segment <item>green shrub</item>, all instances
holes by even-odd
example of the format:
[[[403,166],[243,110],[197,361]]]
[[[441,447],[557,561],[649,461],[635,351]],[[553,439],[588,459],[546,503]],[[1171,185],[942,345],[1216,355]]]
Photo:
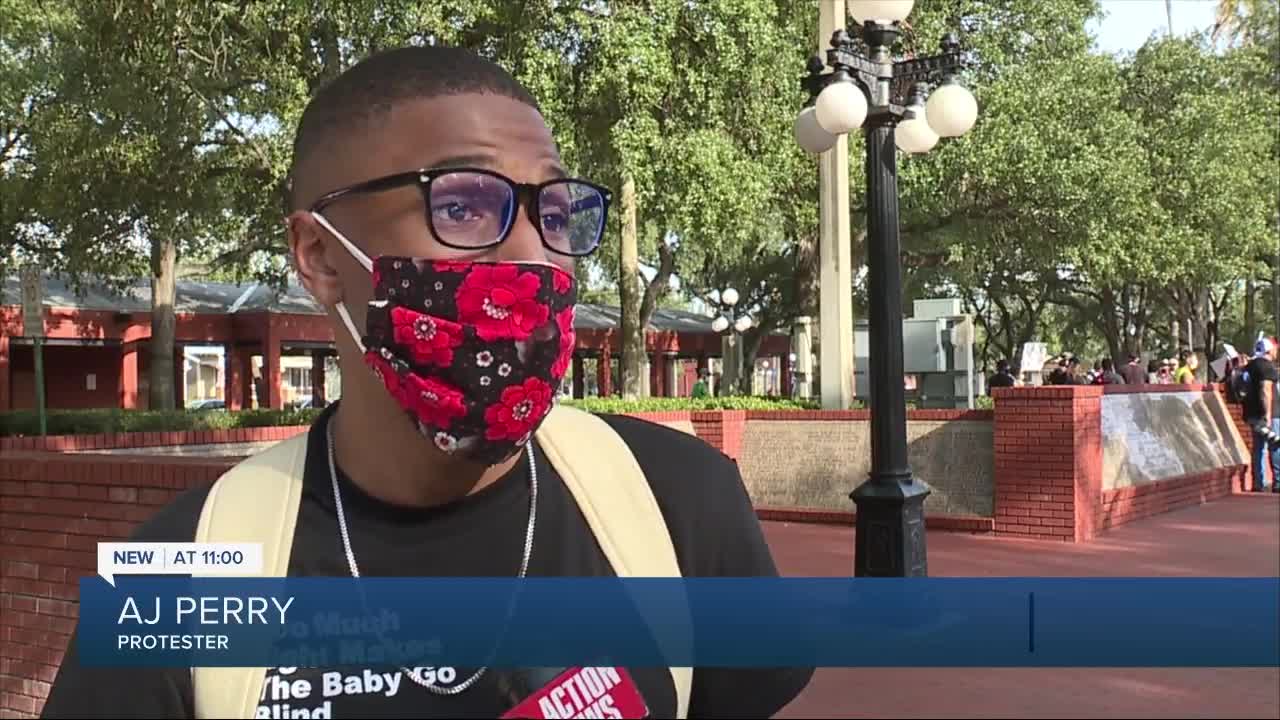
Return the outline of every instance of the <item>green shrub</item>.
[[[818,405],[814,402],[781,398],[737,396],[728,397],[684,398],[653,397],[628,400],[617,398],[592,398],[565,400],[564,404],[595,413],[621,414],[643,412],[729,410],[794,410],[817,409]]]
[[[299,425],[309,425],[321,411],[316,409],[290,410],[199,411],[181,410],[152,411],[146,410],[97,409],[78,410],[50,410],[47,414],[48,435],[61,435],[177,431],[216,430],[255,427]],[[34,410],[0,412],[0,436],[37,435],[39,431],[38,416]]]

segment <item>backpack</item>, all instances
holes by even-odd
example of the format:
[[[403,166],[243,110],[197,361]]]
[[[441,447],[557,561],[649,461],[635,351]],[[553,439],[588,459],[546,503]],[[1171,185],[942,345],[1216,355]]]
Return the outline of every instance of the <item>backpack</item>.
[[[1228,386],[1229,392],[1229,397],[1233,403],[1243,404],[1250,390],[1250,379],[1249,374],[1246,368],[1236,368],[1232,372],[1229,378]]]
[[[536,433],[539,446],[572,494],[605,555],[619,577],[680,577],[681,572],[665,521],[643,473],[625,441],[602,419],[580,410],[557,405]],[[216,481],[204,503],[194,542],[261,542],[263,546],[263,577],[286,577],[303,482],[308,433],[302,433],[239,463]],[[196,718],[254,718],[267,668],[192,667]],[[677,718],[686,718],[692,682],[692,668],[671,668],[677,701]],[[669,618],[649,620],[656,626],[669,623]],[[603,467],[611,472],[602,476]]]

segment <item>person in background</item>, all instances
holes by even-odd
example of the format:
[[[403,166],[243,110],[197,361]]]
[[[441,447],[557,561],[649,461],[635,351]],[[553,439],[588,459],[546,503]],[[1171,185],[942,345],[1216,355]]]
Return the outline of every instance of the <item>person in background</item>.
[[[1147,384],[1158,384],[1159,380],[1159,375],[1162,365],[1160,361],[1154,358],[1147,364]]]
[[[692,388],[691,395],[694,398],[704,398],[710,395],[708,384],[708,380],[709,372],[707,368],[699,368],[698,373],[698,379]]]
[[[1247,363],[1244,355],[1238,354],[1230,358],[1223,371],[1223,376],[1218,381],[1222,393],[1228,403],[1233,404],[1241,404],[1244,399],[1244,394],[1237,391],[1237,387],[1243,389],[1245,383],[1242,377],[1246,370]]]
[[[1058,359],[1056,366],[1049,375],[1047,382],[1050,385],[1066,385],[1075,384],[1070,371],[1070,361],[1068,357],[1064,355]]]
[[[1275,338],[1263,338],[1256,342],[1253,358],[1245,368],[1247,389],[1242,408],[1244,419],[1251,429],[1251,471],[1254,492],[1264,492],[1267,487],[1267,473],[1265,465],[1269,459],[1272,481],[1271,486],[1272,492],[1280,492],[1280,482],[1275,482],[1280,476],[1280,418],[1275,411],[1280,395],[1276,391],[1276,385],[1280,378],[1276,368],[1277,346]]]
[[[1067,384],[1081,385],[1086,384],[1087,374],[1083,371],[1078,357],[1072,356],[1068,358],[1067,370],[1070,382]]]
[[[1126,384],[1137,385],[1146,384],[1148,380],[1147,374],[1143,369],[1140,363],[1140,356],[1136,353],[1130,353],[1128,357],[1128,363],[1119,369],[1119,373]]]
[[[1173,373],[1175,369],[1175,361],[1172,359],[1165,359],[1162,362],[1157,375],[1156,384],[1171,384]]]
[[[1093,384],[1100,385],[1118,385],[1125,384],[1125,380],[1119,374],[1115,372],[1113,362],[1110,358],[1103,358],[1100,362],[1100,370],[1094,380]]]
[[[996,371],[988,380],[988,395],[994,388],[1012,387],[1016,387],[1016,379],[1011,372],[1009,361],[1002,359],[997,362]]]
[[[1197,382],[1196,373],[1198,366],[1198,356],[1195,352],[1188,350],[1183,350],[1179,355],[1179,365],[1173,376],[1173,384],[1193,384]]]
[[[1083,384],[1101,384],[1098,379],[1099,379],[1102,373],[1102,369],[1101,360],[1097,360],[1092,367],[1085,375]]]

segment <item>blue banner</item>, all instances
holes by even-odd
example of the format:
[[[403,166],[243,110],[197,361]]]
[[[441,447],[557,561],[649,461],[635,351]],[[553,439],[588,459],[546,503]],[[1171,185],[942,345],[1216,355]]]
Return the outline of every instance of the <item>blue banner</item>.
[[[256,579],[119,576],[115,588],[96,576],[82,579],[78,646],[82,664],[97,666],[248,666],[323,667],[377,664],[518,667],[578,666],[1067,667],[1280,667],[1280,578],[1218,579],[1198,578],[660,579],[310,578]]]

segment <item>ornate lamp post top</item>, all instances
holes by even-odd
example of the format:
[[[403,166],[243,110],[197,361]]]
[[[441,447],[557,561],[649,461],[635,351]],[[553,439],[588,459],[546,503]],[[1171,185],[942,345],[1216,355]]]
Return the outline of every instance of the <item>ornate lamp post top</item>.
[[[854,4],[853,16],[862,24],[856,28],[857,38],[842,28],[833,33],[825,63],[819,54],[810,57],[802,86],[809,92],[810,100],[795,121],[796,142],[809,153],[820,154],[834,145],[837,137],[860,128],[867,122],[897,125],[896,142],[899,149],[909,153],[923,153],[933,148],[940,137],[959,137],[976,123],[977,105],[973,95],[958,82],[956,75],[965,66],[959,39],[950,32],[941,41],[941,54],[894,61],[889,52],[901,33],[899,23],[908,15],[914,3],[910,0],[862,0]],[[931,85],[938,85],[930,95]]]

